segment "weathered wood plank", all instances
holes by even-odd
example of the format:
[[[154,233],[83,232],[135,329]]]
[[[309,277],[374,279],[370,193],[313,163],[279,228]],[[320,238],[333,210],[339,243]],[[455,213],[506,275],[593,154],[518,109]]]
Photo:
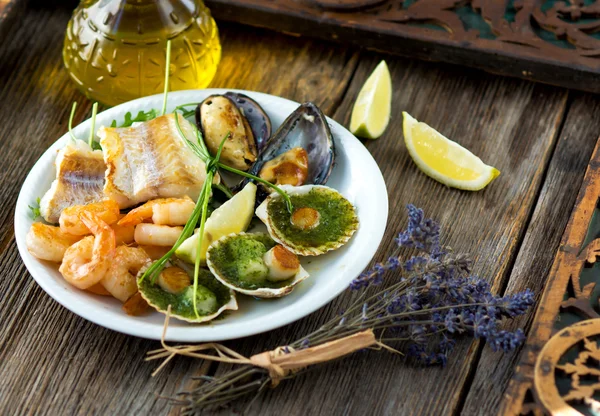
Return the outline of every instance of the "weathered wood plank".
[[[505,293],[514,293],[529,288],[535,291],[539,301],[544,288],[565,228],[576,200],[582,180],[600,130],[600,100],[596,96],[573,93],[572,101],[558,140],[557,146],[550,163],[545,181],[509,280]],[[510,354],[495,353],[488,349],[484,350],[476,370],[463,410],[464,414],[492,414],[509,400],[516,400],[516,397],[506,397],[506,393],[508,385],[522,356],[522,348]],[[512,322],[506,327],[513,329],[519,327],[530,328],[534,315],[531,313]]]
[[[199,362],[180,360],[153,379],[149,378],[156,364],[142,361],[146,351],[157,347],[158,343],[122,335],[102,328],[74,315],[47,296],[29,275],[19,258],[13,235],[14,204],[24,178],[35,161],[52,142],[66,131],[68,115],[73,99],[80,102],[75,122],[84,119],[91,105],[75,89],[62,67],[61,57],[62,37],[71,11],[63,7],[31,7],[20,17],[22,21],[10,42],[0,43],[0,98],[6,105],[0,106],[0,135],[4,156],[0,161],[0,178],[2,185],[0,204],[0,277],[0,414],[160,414],[168,412],[166,401],[158,399],[158,395],[171,396],[186,383],[189,374],[207,371]],[[330,111],[338,104],[358,62],[358,53],[343,47],[269,34],[253,29],[222,25],[223,59],[214,86],[246,88],[270,92],[301,101],[310,97]]]
[[[393,116],[384,138],[366,143],[381,168],[387,183],[390,200],[389,224],[384,241],[376,258],[383,259],[390,251],[392,238],[406,223],[404,206],[409,202],[423,207],[428,215],[438,219],[444,227],[443,240],[458,251],[472,253],[475,259],[475,273],[489,280],[498,291],[509,272],[542,183],[566,106],[567,91],[525,82],[494,77],[477,71],[392,58],[388,60],[394,83]],[[461,402],[463,389],[476,363],[476,343],[458,342],[446,369],[419,367],[399,356],[381,352],[365,352],[328,366],[292,382],[284,383],[255,402],[249,413],[254,415],[299,414],[301,405],[303,414],[319,415],[340,414],[356,415],[371,414],[421,414],[426,415],[449,414],[457,410]],[[429,123],[501,170],[503,174],[483,192],[471,193],[446,188],[423,175],[412,162],[402,142],[400,113],[404,109],[418,119]],[[290,326],[265,334],[227,343],[246,356],[281,345],[310,331],[342,309],[349,299],[342,295],[329,306]],[[373,54],[362,58],[347,95],[334,117],[347,125],[352,105],[360,87],[380,57]]]

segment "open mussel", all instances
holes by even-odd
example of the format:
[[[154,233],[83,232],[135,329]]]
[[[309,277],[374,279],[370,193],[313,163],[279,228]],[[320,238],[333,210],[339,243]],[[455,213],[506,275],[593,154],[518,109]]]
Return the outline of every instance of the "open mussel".
[[[287,185],[298,186],[310,184],[321,185],[326,183],[332,171],[335,159],[335,147],[334,140],[325,116],[315,104],[308,102],[298,107],[283,123],[275,133],[264,150],[258,154],[257,159],[250,169],[250,173],[276,185]],[[263,189],[257,195],[257,201],[262,201],[269,194]],[[240,189],[248,180],[244,180],[233,189],[236,190]]]
[[[229,138],[225,141],[221,155],[221,160],[224,164],[243,171],[247,171],[257,159],[260,149],[264,148],[271,136],[271,122],[262,108],[253,100],[242,94],[229,92],[224,95],[212,95],[206,98],[196,109],[196,120],[198,127],[202,133],[206,144],[211,154],[215,155],[221,143],[229,132]]]
[[[279,158],[286,162],[282,155],[292,156],[301,171],[305,157],[308,165],[306,175],[302,184],[312,184],[319,185],[327,182],[333,167],[335,155],[335,147],[333,137],[326,119],[320,109],[314,103],[308,102],[298,107],[283,123],[273,136],[266,148],[258,156],[249,172],[260,177],[261,173],[265,174],[265,168],[269,168],[270,162]],[[278,184],[291,184],[284,181]],[[289,170],[283,169],[284,174]],[[299,148],[305,151],[300,153]]]
[[[232,100],[245,118],[246,118],[254,135],[255,143],[258,154],[260,154],[269,142],[272,134],[272,127],[270,119],[268,116],[259,104],[251,98],[243,94],[229,91],[224,94],[224,95]]]

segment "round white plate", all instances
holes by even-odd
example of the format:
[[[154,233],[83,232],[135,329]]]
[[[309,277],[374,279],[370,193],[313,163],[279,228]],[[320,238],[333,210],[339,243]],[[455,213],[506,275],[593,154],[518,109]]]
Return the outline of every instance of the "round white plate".
[[[349,132],[335,121],[328,119],[335,141],[337,153],[336,164],[327,185],[337,189],[356,206],[360,222],[360,228],[348,244],[339,250],[322,256],[303,259],[303,264],[311,276],[286,297],[274,300],[257,300],[239,295],[239,310],[208,324],[195,325],[172,319],[166,337],[169,341],[192,342],[217,341],[243,337],[271,330],[298,320],[326,304],[348,287],[349,283],[365,269],[377,250],[384,233],[388,214],[388,197],[383,177],[375,161],[363,145]],[[66,144],[69,138],[67,133],[46,151],[33,167],[24,183],[17,201],[15,216],[15,235],[19,251],[28,270],[41,287],[58,302],[76,314],[99,325],[127,334],[152,339],[160,339],[165,316],[157,312],[141,317],[130,317],[122,311],[120,302],[112,298],[89,294],[66,283],[55,264],[38,260],[31,255],[26,248],[25,237],[32,223],[28,207],[46,192],[55,177],[54,161],[58,150]],[[113,119],[121,121],[129,110],[134,116],[140,110],[158,109],[162,108],[162,94],[127,102],[98,114],[95,126],[109,125]],[[247,91],[239,91],[255,99],[270,116],[274,131],[299,104],[289,100],[265,94]],[[199,102],[211,94],[222,94],[229,90],[219,89],[169,92],[169,112],[178,104]],[[87,138],[90,126],[89,120],[73,129],[76,138]]]

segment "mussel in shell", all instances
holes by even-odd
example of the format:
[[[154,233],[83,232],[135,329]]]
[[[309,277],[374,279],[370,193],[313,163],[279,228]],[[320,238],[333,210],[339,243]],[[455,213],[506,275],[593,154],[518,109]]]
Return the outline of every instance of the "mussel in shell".
[[[285,185],[281,187],[290,197],[294,210],[290,213],[284,200],[279,193],[272,193],[256,210],[257,217],[263,221],[267,227],[270,235],[273,239],[297,255],[306,256],[316,256],[339,248],[348,242],[358,228],[359,223],[354,206],[336,190],[325,186],[311,185],[296,187]]]
[[[274,134],[271,140],[265,149],[259,156],[249,172],[257,176],[265,164],[282,154],[296,148],[303,148],[306,152],[308,163],[308,173],[304,184],[312,184],[316,185],[325,184],[332,171],[335,157],[335,147],[333,137],[326,119],[320,109],[314,103],[308,102],[301,105],[288,117]]]
[[[246,172],[256,160],[260,149],[264,148],[271,135],[271,125],[270,120],[262,108],[253,100],[242,94],[229,92],[224,95],[213,95],[206,98],[196,109],[196,122],[203,135],[206,144],[211,154],[215,155],[223,139],[229,134],[229,138],[225,141],[221,155],[221,160],[224,164]]]
[[[266,113],[258,103],[246,95],[239,93],[230,91],[225,93],[224,95],[232,100],[238,108],[242,114],[247,120],[253,133],[258,154],[260,154],[269,142],[272,134],[272,127],[270,119]]]
[[[277,244],[266,233],[239,233],[225,236],[211,244],[207,253],[207,265],[215,277],[224,285],[235,291],[251,296],[263,298],[272,298],[281,297],[291,293],[295,286],[309,276],[300,264],[298,257],[282,246]]]
[[[301,105],[288,117],[274,134],[265,149],[259,153],[257,159],[248,172],[278,185],[286,184],[295,186],[311,184],[320,185],[326,183],[331,173],[335,160],[335,143],[326,118],[318,107],[314,103],[308,102]],[[262,201],[266,196],[265,192],[256,196]],[[244,180],[235,189],[240,189],[248,180]]]

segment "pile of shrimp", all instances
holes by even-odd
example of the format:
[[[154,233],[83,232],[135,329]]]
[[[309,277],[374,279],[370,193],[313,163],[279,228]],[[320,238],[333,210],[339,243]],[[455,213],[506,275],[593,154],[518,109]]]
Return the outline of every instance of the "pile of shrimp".
[[[40,259],[52,262],[60,263],[59,271],[68,283],[80,289],[99,295],[112,296],[122,302],[124,311],[131,315],[141,315],[148,309],[148,305],[138,292],[136,277],[141,268],[164,255],[176,242],[193,211],[195,204],[188,196],[183,198],[167,198],[152,200],[130,211],[126,214],[121,214],[117,203],[111,200],[85,205],[78,205],[64,209],[59,218],[59,226],[48,225],[40,222],[33,223],[26,237],[27,248],[31,254]]]

